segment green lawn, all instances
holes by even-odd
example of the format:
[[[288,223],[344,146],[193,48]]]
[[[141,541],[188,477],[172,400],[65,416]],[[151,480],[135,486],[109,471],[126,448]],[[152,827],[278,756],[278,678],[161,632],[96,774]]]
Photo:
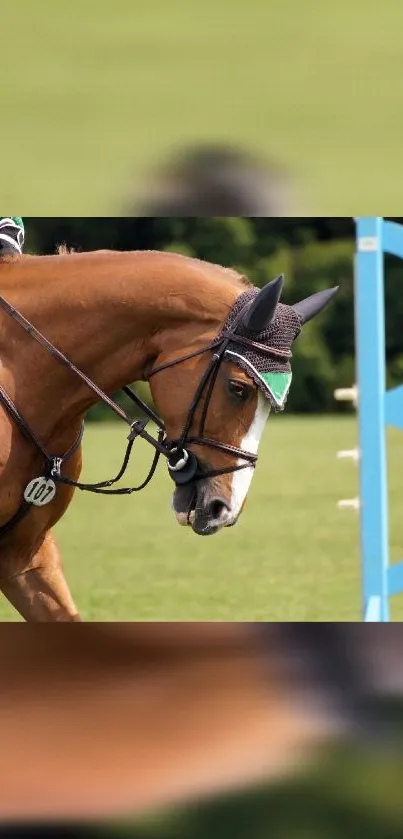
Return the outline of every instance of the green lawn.
[[[66,4],[43,0],[39,3],[4,4],[1,11],[2,123],[1,131],[4,162],[0,175],[3,211],[23,215],[118,215],[133,183],[149,173],[151,167],[173,149],[187,142],[217,140],[244,146],[279,162],[293,172],[301,199],[294,215],[339,215],[378,214],[401,215],[403,115],[401,82],[403,5],[400,0],[389,0],[381,5],[362,0],[327,3],[316,1],[253,0],[249,3],[208,0],[155,0],[151,2],[72,0]]]
[[[338,511],[337,499],[356,495],[357,472],[353,463],[336,461],[336,450],[355,445],[356,431],[354,418],[296,418],[283,416],[270,420],[263,440],[261,454],[247,506],[237,526],[209,538],[200,537],[177,525],[170,507],[171,484],[163,463],[148,490],[128,498],[107,498],[79,492],[57,531],[65,559],[65,571],[81,614],[88,620],[190,620],[203,619],[244,620],[360,620],[360,582],[357,514],[353,511]],[[109,478],[120,463],[125,445],[125,428],[118,425],[89,425],[85,439],[85,479]],[[403,456],[403,434],[391,433],[391,518],[392,560],[403,558],[403,527],[401,513],[401,482],[399,466]],[[151,452],[140,441],[132,462],[131,475],[136,482],[147,470]],[[0,603],[0,620],[14,616],[8,604]],[[393,616],[403,618],[402,602],[397,598]]]

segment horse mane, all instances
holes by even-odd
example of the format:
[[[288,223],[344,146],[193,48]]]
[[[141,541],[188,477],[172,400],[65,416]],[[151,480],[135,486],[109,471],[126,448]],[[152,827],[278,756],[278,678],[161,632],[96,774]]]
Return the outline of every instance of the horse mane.
[[[221,273],[224,272],[224,277],[231,283],[235,282],[239,287],[248,288],[252,285],[247,276],[239,273],[236,269],[223,266],[217,263],[213,263],[194,257],[169,251],[159,253],[164,253],[168,256],[171,256],[198,264],[205,269],[206,266],[219,269]],[[80,255],[74,248],[69,247],[65,242],[56,247],[56,254],[60,256]],[[102,249],[95,250],[91,253],[112,253],[113,251]],[[144,250],[143,253],[156,253],[156,251],[150,250]]]
[[[201,265],[206,266],[206,264],[210,265],[215,268],[217,268],[222,272],[224,272],[225,277],[228,281],[232,283],[235,281],[235,283],[243,288],[249,288],[252,284],[246,275],[240,274],[236,269],[227,267],[216,263],[208,263],[200,259],[190,257],[193,261],[198,263]]]
[[[65,243],[58,245],[56,249],[56,254],[62,256],[70,255],[71,254],[75,253],[75,249],[70,247]]]

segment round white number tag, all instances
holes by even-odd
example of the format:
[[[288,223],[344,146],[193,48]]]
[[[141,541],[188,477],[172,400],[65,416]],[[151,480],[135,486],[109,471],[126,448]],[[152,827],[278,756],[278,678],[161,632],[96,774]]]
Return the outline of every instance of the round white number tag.
[[[36,506],[42,506],[51,502],[56,494],[56,484],[52,479],[41,476],[34,479],[27,485],[24,494],[25,501]]]

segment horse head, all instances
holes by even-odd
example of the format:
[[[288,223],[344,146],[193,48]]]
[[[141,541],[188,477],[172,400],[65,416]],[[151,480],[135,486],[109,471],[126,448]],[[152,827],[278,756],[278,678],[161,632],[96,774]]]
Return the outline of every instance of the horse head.
[[[321,291],[290,307],[279,302],[285,279],[281,276],[260,290],[251,285],[237,296],[217,334],[192,335],[185,350],[167,363],[158,365],[151,371],[150,382],[153,398],[164,419],[172,452],[167,466],[176,485],[173,495],[173,508],[178,522],[193,529],[198,535],[210,535],[223,528],[235,525],[243,509],[253,475],[260,440],[270,412],[283,410],[291,383],[291,346],[305,324],[319,313],[333,297],[338,288]]]

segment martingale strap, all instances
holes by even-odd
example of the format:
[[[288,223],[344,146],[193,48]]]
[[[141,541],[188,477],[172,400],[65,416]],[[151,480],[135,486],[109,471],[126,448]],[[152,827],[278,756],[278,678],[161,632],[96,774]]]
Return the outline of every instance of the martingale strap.
[[[132,487],[125,487],[117,489],[108,489],[122,478],[128,466],[133,445],[135,440],[142,432],[148,420],[141,420],[133,422],[126,451],[121,468],[114,478],[93,484],[74,481],[61,474],[61,468],[74,454],[82,443],[85,427],[83,422],[74,442],[67,452],[62,455],[51,455],[40,442],[9,396],[0,385],[0,402],[27,440],[32,443],[41,451],[44,461],[44,469],[43,478],[47,480],[47,484],[59,483],[71,486],[75,488],[100,494],[107,494],[126,495],[143,489],[152,478],[155,472],[161,452],[156,450],[148,475],[140,485]],[[29,501],[24,498],[17,511],[11,519],[0,527],[0,539],[12,531],[26,516],[35,502]],[[160,430],[158,439],[162,445],[163,431]],[[31,483],[35,484],[35,479]]]
[[[28,441],[33,443],[42,453],[44,460],[44,476],[50,478],[52,473],[55,462],[62,464],[71,458],[81,444],[84,432],[84,422],[82,425],[75,441],[68,451],[61,456],[56,457],[49,454],[38,439],[28,424],[22,416],[4,389],[0,386],[0,403],[11,417],[23,435]],[[24,499],[21,504],[18,510],[10,520],[0,527],[0,538],[4,536],[17,526],[26,516],[33,505]]]

